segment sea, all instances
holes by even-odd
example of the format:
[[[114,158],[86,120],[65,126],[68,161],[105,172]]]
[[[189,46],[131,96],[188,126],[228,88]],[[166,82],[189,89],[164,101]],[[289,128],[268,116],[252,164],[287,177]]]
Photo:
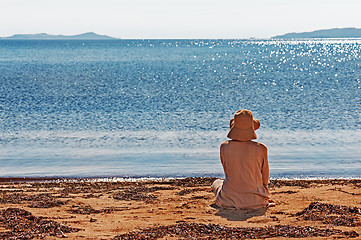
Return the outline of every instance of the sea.
[[[226,140],[229,129],[229,121],[238,109],[249,109],[262,125],[256,132],[259,141],[267,145],[271,179],[344,178],[361,178],[361,39],[308,39],[288,40],[272,39],[166,40],[9,40],[1,39],[0,44],[0,177],[120,178],[224,177],[219,157],[219,145]]]

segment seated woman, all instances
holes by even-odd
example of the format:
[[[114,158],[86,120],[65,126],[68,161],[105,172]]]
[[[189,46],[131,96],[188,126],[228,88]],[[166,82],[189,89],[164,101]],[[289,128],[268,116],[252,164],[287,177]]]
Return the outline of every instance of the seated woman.
[[[220,156],[225,175],[225,180],[216,179],[212,185],[212,189],[216,197],[216,204],[221,207],[234,207],[240,209],[251,209],[269,206],[269,192],[267,186],[269,182],[269,170],[267,152],[266,146],[261,143],[250,141],[257,138],[254,131],[260,127],[260,121],[253,118],[252,113],[247,110],[238,110],[229,124],[231,128],[227,136],[230,140],[223,142],[220,147]]]

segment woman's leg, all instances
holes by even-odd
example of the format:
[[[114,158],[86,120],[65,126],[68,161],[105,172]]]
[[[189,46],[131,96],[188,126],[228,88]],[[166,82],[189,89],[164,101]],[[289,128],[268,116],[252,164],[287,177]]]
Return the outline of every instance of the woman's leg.
[[[225,180],[220,179],[216,179],[213,183],[212,186],[212,190],[215,195],[217,195],[217,194],[222,186],[224,181]]]

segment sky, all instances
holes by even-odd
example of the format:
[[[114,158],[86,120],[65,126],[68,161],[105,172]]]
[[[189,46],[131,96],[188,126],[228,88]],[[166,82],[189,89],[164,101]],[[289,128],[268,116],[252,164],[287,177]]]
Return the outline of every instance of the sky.
[[[187,39],[228,38],[237,39],[254,37],[255,38],[266,38],[291,32],[304,32],[322,29],[350,27],[361,28],[361,0],[83,0],[0,0],[0,37],[5,37],[17,34],[40,33],[71,35],[87,32],[94,32],[124,39]]]

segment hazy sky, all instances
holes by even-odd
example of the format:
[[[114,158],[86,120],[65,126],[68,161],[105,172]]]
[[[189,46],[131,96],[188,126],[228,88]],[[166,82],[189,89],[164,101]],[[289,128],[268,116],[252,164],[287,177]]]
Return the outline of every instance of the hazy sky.
[[[247,38],[251,37],[265,38],[289,32],[300,32],[339,27],[352,27],[361,28],[361,0],[216,0],[89,0],[0,0],[0,38],[18,33],[42,33],[72,35],[91,31],[100,34],[104,34],[122,38]]]

